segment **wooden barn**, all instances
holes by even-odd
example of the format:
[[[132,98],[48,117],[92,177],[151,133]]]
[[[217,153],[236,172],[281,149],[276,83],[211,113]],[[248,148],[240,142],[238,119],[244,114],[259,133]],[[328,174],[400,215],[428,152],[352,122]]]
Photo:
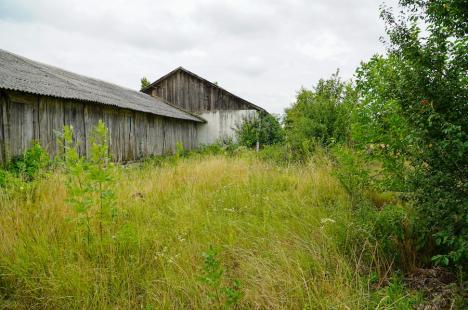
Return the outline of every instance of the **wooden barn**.
[[[148,87],[141,91],[156,98],[159,97],[168,101],[173,105],[200,116],[207,122],[200,126],[198,134],[198,142],[201,144],[210,144],[220,140],[234,138],[234,127],[245,119],[253,116],[259,113],[267,113],[264,109],[249,102],[235,95],[215,84],[181,67],[179,67],[154,82]]]
[[[100,119],[104,121],[110,132],[110,152],[115,161],[131,161],[146,156],[174,152],[176,143],[181,142],[187,150],[198,146],[197,135],[198,126],[205,122],[202,118],[170,105],[165,100],[95,79],[80,75],[24,58],[0,49],[0,163],[8,161],[12,157],[22,154],[31,144],[33,140],[38,141],[53,157],[57,152],[56,131],[62,131],[65,124],[73,126],[77,138],[80,142],[80,152],[84,155],[89,154],[89,134]],[[181,100],[175,101],[182,107],[186,106]]]

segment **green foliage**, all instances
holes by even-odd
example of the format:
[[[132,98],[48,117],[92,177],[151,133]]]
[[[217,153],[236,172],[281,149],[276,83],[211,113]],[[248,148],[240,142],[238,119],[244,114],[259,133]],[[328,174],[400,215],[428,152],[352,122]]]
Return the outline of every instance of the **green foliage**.
[[[176,145],[176,150],[174,156],[176,160],[187,155],[187,151],[184,148],[183,144],[181,142],[177,142]]]
[[[399,78],[394,66],[398,61],[394,56],[386,58],[375,56],[368,63],[363,63],[356,73],[356,88],[362,99],[352,112],[352,136],[354,144],[357,149],[366,151],[362,154],[370,159],[379,161],[382,165],[379,177],[379,182],[383,189],[402,192],[407,190],[407,178],[410,167],[407,163],[408,157],[412,151],[411,147],[415,141],[410,140],[411,129],[409,120],[404,117],[402,108],[395,99],[396,84]]]
[[[7,170],[16,175],[22,177],[27,181],[31,181],[42,171],[50,164],[50,160],[48,155],[41,146],[38,142],[33,142],[32,145],[23,155],[13,159],[7,166]],[[0,182],[1,185],[1,179]]]
[[[28,182],[23,179],[23,178],[12,172],[8,170],[0,169],[0,188],[5,189],[12,189],[12,190],[24,188],[27,184]]]
[[[332,150],[332,154],[337,162],[337,166],[333,173],[339,180],[348,193],[355,204],[362,200],[362,193],[370,189],[374,186],[373,179],[371,177],[370,164],[362,154],[361,152],[348,148],[337,145]]]
[[[413,231],[414,215],[397,197],[396,192],[382,193],[382,168],[377,164],[369,159],[362,151],[337,145],[331,151],[336,164],[333,173],[348,193],[357,219],[366,234],[366,238],[375,244],[378,251],[379,259],[392,262],[393,267],[405,270],[411,270],[415,263],[413,245],[414,236]],[[357,240],[362,237],[356,236]]]
[[[384,8],[382,15],[386,22],[390,45],[388,58],[374,57],[357,71],[357,84],[361,100],[356,117],[358,123],[352,131],[361,148],[374,146],[370,154],[383,161],[387,173],[387,184],[390,189],[410,192],[418,215],[418,222],[422,236],[422,247],[428,247],[434,239],[437,247],[435,262],[452,265],[462,264],[468,260],[468,205],[466,200],[468,185],[466,174],[468,145],[466,129],[468,125],[468,80],[466,76],[468,61],[466,54],[468,47],[466,19],[466,10],[462,9],[461,1],[451,0],[424,1],[406,0],[400,2],[402,10],[398,19]]]
[[[144,77],[140,79],[140,89],[143,90],[150,86],[151,84],[151,82],[145,77]]]
[[[66,126],[63,131],[64,153],[64,163],[67,175],[67,203],[74,208],[77,215],[76,221],[86,231],[86,240],[89,246],[92,236],[92,231],[91,226],[95,219],[99,228],[99,234],[100,240],[103,240],[106,226],[109,226],[116,214],[112,172],[113,165],[110,161],[107,138],[109,133],[103,122],[101,120],[91,134],[90,143],[91,147],[89,160],[79,155],[76,142],[74,143],[72,127]]]
[[[218,259],[218,253],[210,246],[209,250],[203,253],[204,263],[202,277],[201,275],[200,280],[208,289],[208,296],[216,306],[224,306],[224,308],[231,308],[237,305],[241,301],[242,293],[239,279],[234,280],[231,286],[223,286],[224,274],[225,271],[221,263]]]
[[[373,302],[372,308],[377,309],[414,309],[423,299],[421,294],[415,293],[408,293],[407,289],[405,288],[405,284],[401,276],[396,275],[391,278],[387,286],[380,289],[373,293],[371,297]]]
[[[235,128],[238,144],[250,148],[255,147],[258,142],[261,146],[277,144],[283,141],[283,130],[277,116],[269,114],[262,113],[258,116],[243,119],[245,120]]]
[[[258,152],[257,157],[263,160],[275,163],[281,165],[287,165],[299,162],[300,160],[287,144],[275,144],[277,145],[266,146]]]
[[[286,140],[296,152],[306,155],[311,153],[317,144],[328,146],[338,142],[345,143],[349,141],[350,114],[355,98],[355,93],[351,84],[341,81],[338,72],[332,75],[330,79],[326,80],[321,79],[318,83],[312,90],[302,89],[300,90],[292,107],[286,110],[285,126]]]

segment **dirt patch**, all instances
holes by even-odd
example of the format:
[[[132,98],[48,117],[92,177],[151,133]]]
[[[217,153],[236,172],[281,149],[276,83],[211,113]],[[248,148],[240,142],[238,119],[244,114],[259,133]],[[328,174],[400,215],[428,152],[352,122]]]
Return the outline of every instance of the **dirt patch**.
[[[468,287],[468,283],[461,284],[457,284],[457,279],[455,275],[446,269],[438,267],[435,268],[427,269],[418,268],[411,274],[405,280],[407,287],[421,292],[425,295],[424,302],[417,306],[416,309],[421,310],[457,309],[467,309],[468,305],[468,296],[467,291]]]

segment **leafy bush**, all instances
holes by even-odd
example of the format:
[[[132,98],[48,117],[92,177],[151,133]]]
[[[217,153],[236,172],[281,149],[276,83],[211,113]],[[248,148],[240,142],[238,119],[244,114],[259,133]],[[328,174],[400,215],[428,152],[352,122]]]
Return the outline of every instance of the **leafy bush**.
[[[27,183],[23,179],[23,178],[17,176],[16,174],[9,171],[8,170],[0,169],[0,188],[15,189],[20,188],[23,184]]]
[[[377,189],[371,168],[372,166],[371,162],[358,150],[338,145],[331,149],[331,154],[336,163],[336,166],[333,173],[339,180],[350,196],[354,205],[359,204],[364,198],[365,191],[369,192]]]
[[[260,159],[273,162],[274,163],[282,165],[283,164],[288,164],[298,162],[299,160],[295,155],[295,153],[291,151],[290,147],[286,144],[275,144],[277,145],[266,146],[262,149],[260,151],[257,155]]]
[[[286,138],[287,141],[295,151],[306,155],[311,152],[317,143],[326,146],[339,142],[348,142],[349,138],[350,118],[351,108],[354,102],[354,91],[350,83],[342,82],[337,73],[332,75],[330,79],[326,80],[321,79],[316,86],[312,90],[302,89],[300,90],[292,107],[286,110],[285,126]]]
[[[407,0],[401,2],[401,15],[398,19],[386,9],[381,12],[387,24],[387,31],[390,38],[389,57],[375,57],[357,71],[357,82],[359,94],[362,100],[359,106],[358,124],[354,129],[354,137],[361,147],[377,146],[370,154],[381,159],[388,174],[389,188],[407,191],[412,198],[418,214],[418,226],[423,237],[421,247],[428,247],[434,239],[437,247],[435,262],[444,265],[466,265],[468,257],[468,205],[466,201],[468,185],[466,172],[468,143],[466,129],[468,125],[468,99],[466,71],[468,67],[466,52],[468,48],[466,20],[466,14],[461,1],[425,1]]]
[[[245,118],[242,123],[235,128],[237,139],[237,144],[250,148],[255,147],[258,141],[260,146],[271,145],[279,143],[283,140],[283,130],[279,121],[278,118],[270,114],[261,113],[260,115],[250,118]]]
[[[236,278],[230,286],[223,286],[223,283],[225,271],[221,263],[218,258],[218,252],[211,246],[208,251],[203,253],[204,263],[202,274],[199,281],[204,284],[209,298],[215,307],[226,308],[230,308],[236,306],[239,302],[242,296],[242,293],[239,280]]]
[[[25,180],[30,181],[34,179],[38,175],[40,171],[48,166],[50,162],[50,158],[38,142],[33,142],[32,146],[21,156],[15,158],[8,164],[7,169],[18,176],[25,178]]]

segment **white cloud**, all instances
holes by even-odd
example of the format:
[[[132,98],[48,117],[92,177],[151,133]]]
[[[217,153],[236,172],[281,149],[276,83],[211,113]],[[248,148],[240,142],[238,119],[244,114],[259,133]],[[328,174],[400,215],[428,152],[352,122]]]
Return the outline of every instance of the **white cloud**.
[[[217,81],[225,88],[273,112],[280,112],[293,101],[296,91],[302,86],[311,87],[320,77],[327,77],[339,67],[345,78],[350,78],[360,61],[383,49],[378,40],[383,33],[383,25],[378,16],[378,1],[372,0],[236,0],[176,0],[166,1],[144,0],[125,1],[121,0],[67,0],[0,0],[0,47],[27,57],[80,73],[112,82],[135,89],[139,88],[139,79],[144,75],[153,80],[181,65],[212,81]],[[386,1],[392,5],[396,0]]]

